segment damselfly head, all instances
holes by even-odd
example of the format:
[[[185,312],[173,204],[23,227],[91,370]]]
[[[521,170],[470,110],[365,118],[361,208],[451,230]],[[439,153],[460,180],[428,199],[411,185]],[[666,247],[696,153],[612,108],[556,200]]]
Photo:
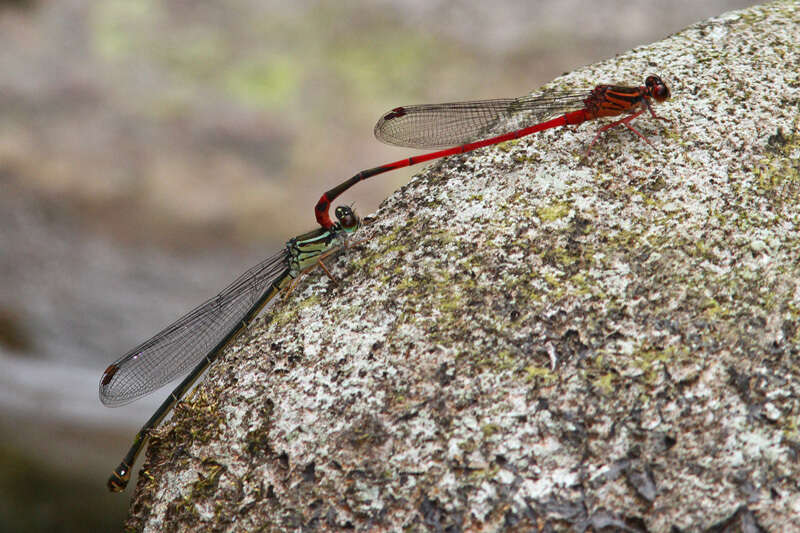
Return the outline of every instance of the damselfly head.
[[[645,79],[645,85],[648,89],[651,97],[658,102],[662,102],[670,98],[671,94],[669,89],[664,81],[659,76],[651,75]]]
[[[360,220],[351,207],[347,206],[338,206],[335,210],[335,215],[337,218],[342,229],[348,232],[355,231],[360,225]]]

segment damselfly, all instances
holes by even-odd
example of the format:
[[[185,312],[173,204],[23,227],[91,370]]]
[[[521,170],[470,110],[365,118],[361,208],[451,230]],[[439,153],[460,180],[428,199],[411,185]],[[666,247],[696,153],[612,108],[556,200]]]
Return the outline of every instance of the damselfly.
[[[247,271],[221,292],[120,358],[106,369],[100,381],[99,392],[102,403],[112,407],[128,403],[156,390],[190,369],[190,373],[174,390],[138,432],[129,451],[110,477],[107,484],[109,490],[116,492],[124,490],[130,478],[130,472],[150,433],[213,361],[217,359],[226,347],[259,313],[280,291],[289,291],[296,285],[303,274],[319,266],[330,276],[322,260],[346,246],[348,237],[360,227],[361,221],[349,207],[340,206],[336,210],[337,222],[327,229],[319,228],[289,240],[284,248]]]

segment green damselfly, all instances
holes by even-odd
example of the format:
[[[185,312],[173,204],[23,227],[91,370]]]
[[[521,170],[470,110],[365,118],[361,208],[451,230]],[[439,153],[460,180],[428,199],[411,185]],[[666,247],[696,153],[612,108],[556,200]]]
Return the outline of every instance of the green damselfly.
[[[102,403],[111,407],[124,405],[156,390],[190,369],[189,373],[138,432],[129,451],[111,475],[107,483],[109,490],[119,492],[125,489],[130,478],[131,469],[150,433],[224,349],[260,312],[282,290],[290,291],[299,281],[302,274],[320,266],[329,274],[321,260],[346,247],[348,238],[362,223],[350,207],[341,206],[336,209],[337,222],[329,229],[319,228],[289,240],[284,248],[247,271],[217,295],[193,310],[148,340],[131,350],[108,367],[101,378],[99,392]]]

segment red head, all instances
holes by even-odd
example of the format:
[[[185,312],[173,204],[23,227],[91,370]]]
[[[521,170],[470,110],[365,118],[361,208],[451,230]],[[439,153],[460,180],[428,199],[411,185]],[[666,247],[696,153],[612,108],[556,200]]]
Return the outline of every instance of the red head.
[[[662,102],[670,98],[671,94],[669,89],[664,81],[659,76],[651,75],[646,78],[645,83],[649,96],[658,102]]]

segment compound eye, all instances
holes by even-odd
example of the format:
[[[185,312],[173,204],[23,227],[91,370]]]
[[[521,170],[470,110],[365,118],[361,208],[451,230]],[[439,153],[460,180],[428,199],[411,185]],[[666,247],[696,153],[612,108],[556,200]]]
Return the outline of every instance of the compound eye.
[[[358,218],[350,207],[346,206],[338,206],[335,211],[335,215],[339,221],[343,229],[348,230],[356,228],[359,224]]]
[[[650,91],[651,96],[658,101],[662,101],[670,98],[670,93],[669,89],[665,83],[660,77],[653,75],[646,77],[645,84]]]

